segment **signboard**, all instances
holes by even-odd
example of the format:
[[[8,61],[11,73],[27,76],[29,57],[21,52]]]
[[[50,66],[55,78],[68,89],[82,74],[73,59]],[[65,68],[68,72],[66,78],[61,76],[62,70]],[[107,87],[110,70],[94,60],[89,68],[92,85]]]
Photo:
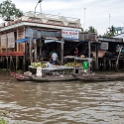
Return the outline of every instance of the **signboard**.
[[[108,42],[102,42],[100,45],[100,49],[103,50],[108,50]]]
[[[98,40],[101,41],[114,42],[123,42],[123,40],[118,38],[119,39],[115,38],[108,38],[102,37],[98,37]]]
[[[64,29],[62,31],[62,37],[66,40],[78,40],[79,38],[79,31],[78,30]]]

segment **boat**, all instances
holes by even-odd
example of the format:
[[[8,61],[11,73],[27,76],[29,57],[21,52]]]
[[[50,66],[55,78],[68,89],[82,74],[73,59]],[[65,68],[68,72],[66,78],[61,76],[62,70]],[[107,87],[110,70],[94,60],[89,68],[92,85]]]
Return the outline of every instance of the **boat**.
[[[77,78],[71,74],[74,68],[72,67],[58,66],[55,66],[51,67],[42,68],[40,67],[34,69],[36,69],[36,73],[34,74],[30,71],[26,72],[23,74],[12,72],[11,71],[11,76],[12,76],[19,81],[31,81],[46,82],[50,82],[65,81],[73,81],[77,80]]]
[[[43,68],[39,67],[37,68],[36,73],[37,74],[33,74],[30,76],[32,81],[45,82],[55,82],[59,81],[57,82],[66,81],[74,81],[78,79],[72,75],[72,72],[74,68],[72,67],[59,66],[55,66],[53,67]]]
[[[77,78],[70,74],[71,75],[59,75],[55,76],[51,75],[50,77],[50,75],[41,77],[37,77],[36,75],[32,75],[31,78],[32,81],[43,82],[56,82],[69,81],[73,81],[77,80]]]
[[[79,75],[75,75],[78,80],[84,82],[98,82],[111,81],[119,81],[124,80],[124,74],[123,73],[111,74],[97,74],[94,73],[90,74],[85,74]]]
[[[11,77],[12,76],[19,81],[31,81],[31,79],[29,75],[17,73],[18,72],[10,72]]]
[[[80,74],[83,70],[82,66],[80,67],[76,67],[76,64],[75,64],[77,60],[81,60],[79,61],[84,60],[82,61],[87,60],[89,60],[89,58],[87,59],[88,58],[83,58],[72,56],[67,56],[67,58],[71,59],[75,59],[74,60],[75,67],[73,67],[69,66],[69,67],[61,65],[62,66],[51,65],[47,67],[43,67],[45,68],[39,66],[37,67],[29,66],[29,72],[25,72],[24,74],[20,74],[16,73],[12,74],[14,78],[15,77],[17,80],[22,81],[30,81],[28,80],[32,81],[45,82],[55,82],[59,81],[57,82],[64,81],[74,81],[79,79],[75,76],[74,77],[74,73],[76,75]],[[35,70],[34,72],[31,70]]]

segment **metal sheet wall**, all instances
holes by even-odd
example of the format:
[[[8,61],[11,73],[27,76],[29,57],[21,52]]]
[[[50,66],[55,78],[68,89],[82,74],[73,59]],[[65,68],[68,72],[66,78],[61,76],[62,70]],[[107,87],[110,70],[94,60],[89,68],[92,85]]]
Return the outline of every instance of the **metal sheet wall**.
[[[25,37],[39,38],[41,38],[41,36],[44,37],[61,37],[61,32],[45,31],[40,31],[29,28],[26,28],[26,32]]]

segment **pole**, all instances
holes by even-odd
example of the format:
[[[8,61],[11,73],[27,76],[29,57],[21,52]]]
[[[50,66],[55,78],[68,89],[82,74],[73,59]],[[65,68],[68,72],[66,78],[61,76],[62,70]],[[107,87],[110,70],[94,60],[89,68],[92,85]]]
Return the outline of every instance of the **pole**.
[[[96,43],[96,61],[95,59],[96,63],[96,69],[98,72],[98,43]]]
[[[63,62],[64,56],[64,39],[62,37],[61,42],[61,64],[65,63]]]
[[[40,13],[42,13],[42,6],[40,1]]]
[[[109,13],[109,29],[110,27],[110,19],[111,15]]]
[[[84,32],[85,30],[85,12],[86,8],[84,8]]]
[[[34,14],[34,16],[35,18],[36,10],[38,3],[37,3],[35,7]]]
[[[88,44],[89,50],[89,55],[88,55],[90,59],[91,53],[91,42],[89,40]]]
[[[40,3],[40,11],[42,14],[41,4],[42,0],[39,0],[36,5],[34,11],[34,17],[35,17],[37,5]]]
[[[30,36],[29,48],[29,52],[30,62],[33,62],[32,49],[32,42],[33,38],[31,37]]]
[[[8,72],[8,37],[7,37],[7,41],[6,41],[6,61],[7,61],[7,72]],[[7,36],[7,35],[6,35]]]
[[[90,62],[91,56],[91,41],[89,41],[88,43],[89,53],[88,57],[89,55],[88,59],[89,58],[88,60],[89,66],[89,71],[90,73],[91,64],[91,60]]]

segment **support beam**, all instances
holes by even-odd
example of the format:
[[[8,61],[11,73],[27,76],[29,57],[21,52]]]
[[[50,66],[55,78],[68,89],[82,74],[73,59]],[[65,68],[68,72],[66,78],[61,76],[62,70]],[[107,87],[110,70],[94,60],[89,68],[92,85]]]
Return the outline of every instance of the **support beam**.
[[[34,62],[37,62],[37,44],[36,40],[33,40],[34,48]]]
[[[62,40],[61,47],[61,64],[63,64],[64,54],[64,39],[62,37],[61,42]]]
[[[31,63],[32,61],[33,63],[32,51],[32,42],[33,38],[30,38],[29,47],[29,53],[30,59],[29,57]]]
[[[98,72],[98,44],[96,42],[96,69]]]

